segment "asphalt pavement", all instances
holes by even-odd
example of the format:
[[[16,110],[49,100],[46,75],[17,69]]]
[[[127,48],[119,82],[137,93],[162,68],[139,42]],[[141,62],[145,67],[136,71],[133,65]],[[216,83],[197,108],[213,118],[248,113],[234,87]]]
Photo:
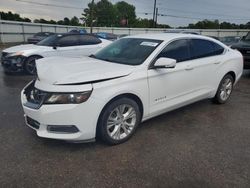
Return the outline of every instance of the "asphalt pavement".
[[[0,187],[23,187],[27,188],[50,187],[98,187],[102,188],[121,187],[198,187],[250,187],[250,71],[245,71],[244,75],[235,89],[228,103],[224,105],[215,105],[209,100],[202,101],[149,120],[141,125],[134,136],[126,143],[112,147],[99,142],[84,144],[72,144],[61,141],[38,138],[33,130],[27,127],[24,122],[23,113],[20,101],[20,91],[32,77],[23,75],[5,75],[0,67]]]

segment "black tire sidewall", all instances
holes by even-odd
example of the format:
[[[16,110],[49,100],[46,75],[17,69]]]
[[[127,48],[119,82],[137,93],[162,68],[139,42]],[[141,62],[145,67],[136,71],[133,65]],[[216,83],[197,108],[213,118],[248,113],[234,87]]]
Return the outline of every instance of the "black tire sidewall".
[[[35,55],[36,56],[31,56],[26,59],[24,65],[24,69],[27,74],[32,75],[36,75],[27,70],[27,66],[26,68],[27,63],[33,59],[36,60],[42,58],[42,57]],[[35,67],[35,64],[34,65]]]
[[[140,112],[138,104],[133,100],[129,98],[121,98],[112,102],[105,107],[100,116],[98,123],[97,132],[98,130],[98,136],[105,142],[110,145],[113,145],[120,144],[126,141],[132,137],[135,132],[141,120],[141,112]],[[135,126],[133,130],[130,134],[130,135],[123,139],[119,140],[115,140],[111,138],[108,134],[107,129],[107,120],[110,114],[113,110],[113,109],[122,104],[126,104],[130,105],[135,109],[136,115],[137,117]]]
[[[216,103],[221,104],[222,104],[226,103],[229,99],[233,90],[233,88],[232,89],[232,90],[229,96],[226,100],[222,100],[220,96],[220,91],[224,80],[229,78],[231,80],[232,84],[234,83],[234,81],[233,77],[229,74],[228,74],[224,76],[219,85],[216,95],[214,99]],[[232,86],[233,87],[233,84]]]

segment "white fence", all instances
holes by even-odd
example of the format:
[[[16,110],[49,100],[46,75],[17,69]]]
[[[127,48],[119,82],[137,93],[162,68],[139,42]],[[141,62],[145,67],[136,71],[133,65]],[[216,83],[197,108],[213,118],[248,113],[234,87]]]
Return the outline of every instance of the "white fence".
[[[90,28],[79,27],[73,26],[60,25],[42,24],[34,23],[20,22],[0,20],[0,43],[21,42],[26,42],[28,37],[30,37],[34,34],[38,32],[46,32],[44,31],[59,33],[65,33],[71,30],[71,29],[82,28],[86,29],[89,33]],[[145,33],[161,33],[165,31],[170,31],[171,29],[148,28],[126,28],[104,27],[94,27],[92,32],[107,32],[117,34],[126,34],[131,35]],[[215,29],[210,29],[190,30],[189,31],[197,32],[203,35],[213,36],[217,37],[230,36],[244,36],[250,30],[231,30],[219,29],[221,30]]]

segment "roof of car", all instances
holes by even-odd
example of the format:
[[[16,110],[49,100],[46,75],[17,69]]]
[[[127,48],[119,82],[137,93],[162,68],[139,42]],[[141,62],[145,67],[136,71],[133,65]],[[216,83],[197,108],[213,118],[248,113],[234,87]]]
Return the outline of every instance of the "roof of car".
[[[87,33],[54,33],[57,35],[66,36],[79,35],[85,35],[97,37],[93,34]]]
[[[141,38],[148,39],[161,40],[168,41],[178,38],[193,38],[208,39],[213,40],[212,38],[200,35],[193,34],[179,33],[153,33],[149,34],[140,34],[126,37],[129,38]]]

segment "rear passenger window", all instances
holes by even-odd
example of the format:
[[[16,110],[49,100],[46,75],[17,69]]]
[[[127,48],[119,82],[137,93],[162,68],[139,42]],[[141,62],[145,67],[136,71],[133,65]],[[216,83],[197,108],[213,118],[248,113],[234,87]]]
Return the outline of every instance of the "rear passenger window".
[[[219,44],[213,43],[214,45],[214,55],[219,55],[223,53],[225,49],[221,46]]]
[[[206,57],[217,55],[219,55],[223,53],[224,52],[224,48],[221,46],[211,41],[199,39],[191,39],[191,58],[194,59]]]
[[[89,35],[79,35],[79,42],[80,44],[78,45],[93,45],[98,44],[102,42],[99,38]]]
[[[58,45],[61,47],[74,46],[78,45],[78,39],[77,35],[68,35],[70,36],[65,36],[60,39],[59,38]]]
[[[166,47],[158,56],[157,58],[164,57],[175,59],[178,63],[179,62],[185,61],[190,59],[189,46],[188,41],[185,39],[180,39],[182,40],[177,40],[172,42],[168,45]]]

